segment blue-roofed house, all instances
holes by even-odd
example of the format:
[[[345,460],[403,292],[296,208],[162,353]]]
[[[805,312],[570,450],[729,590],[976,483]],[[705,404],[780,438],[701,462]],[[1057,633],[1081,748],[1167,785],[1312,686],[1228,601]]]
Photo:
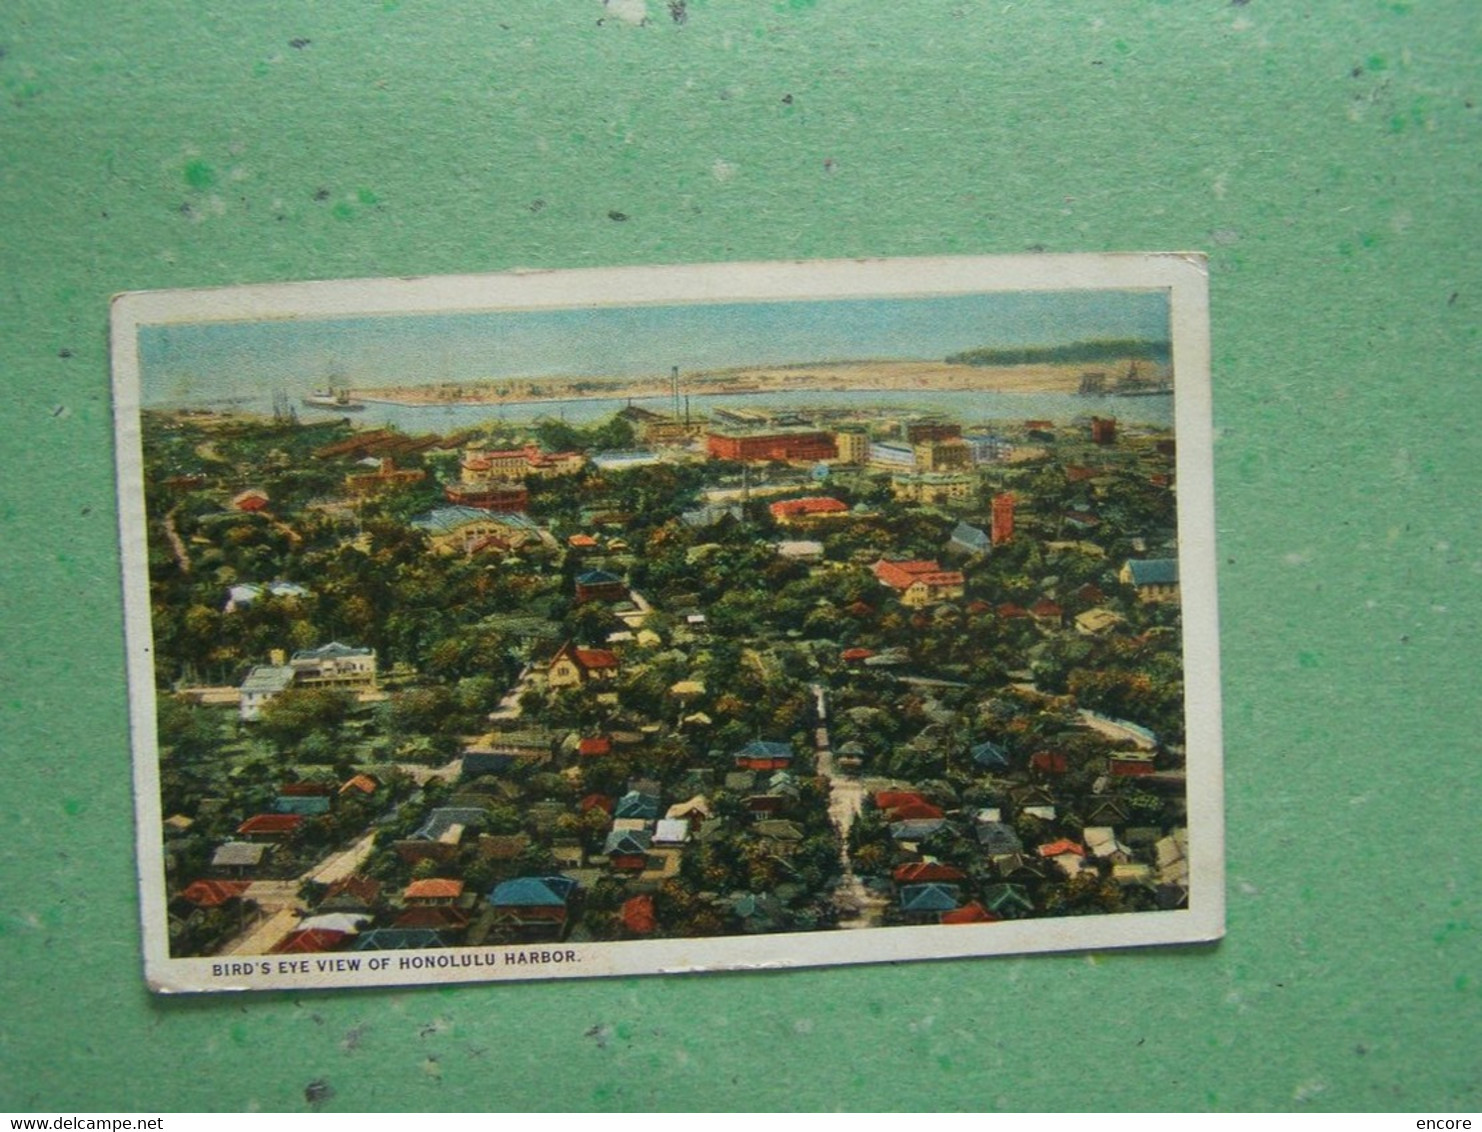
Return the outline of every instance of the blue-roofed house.
[[[598,601],[611,602],[628,600],[628,587],[621,577],[603,570],[591,570],[578,575],[575,580],[575,595],[578,602]]]
[[[537,877],[522,877],[502,882],[489,893],[488,900],[493,910],[492,932],[505,938],[536,939],[558,939],[565,931],[570,901],[578,883],[572,878],[561,875]]]
[[[274,799],[273,812],[285,814],[297,814],[303,816],[315,816],[328,813],[331,807],[331,798],[323,795],[280,795]]]
[[[1134,587],[1140,600],[1146,602],[1176,602],[1180,600],[1179,568],[1177,558],[1161,558],[1163,559],[1127,560],[1119,572],[1119,580]]]
[[[995,770],[1008,769],[1011,764],[1009,756],[1005,749],[998,744],[987,740],[974,744],[970,749],[970,755],[974,763],[980,768],[986,770]]]
[[[351,951],[410,950],[445,947],[448,943],[439,932],[429,929],[380,928],[357,935]]]
[[[967,554],[988,554],[991,548],[991,539],[986,532],[965,522],[959,522],[951,533],[948,545],[948,549]]]
[[[960,889],[955,885],[936,883],[902,885],[899,894],[899,909],[903,914],[913,918],[934,921],[943,913],[955,910],[960,904]]]
[[[758,771],[772,771],[785,769],[792,763],[794,756],[790,744],[758,739],[754,739],[734,753],[735,766],[739,769]]]

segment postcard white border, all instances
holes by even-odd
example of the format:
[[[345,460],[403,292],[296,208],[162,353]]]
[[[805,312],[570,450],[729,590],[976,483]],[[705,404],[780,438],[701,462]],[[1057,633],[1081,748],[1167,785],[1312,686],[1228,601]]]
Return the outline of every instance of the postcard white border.
[[[573,270],[518,270],[496,274],[275,284],[120,294],[113,299],[111,333],[118,489],[145,971],[148,986],[159,992],[289,989],[772,969],[1205,942],[1224,935],[1224,835],[1207,266],[1199,253],[1039,255],[739,263]],[[168,948],[140,426],[139,330],[144,326],[209,321],[252,321],[679,303],[924,297],[979,293],[1161,289],[1170,295],[1184,660],[1190,895],[1187,909],[959,925],[624,942],[492,946],[305,956],[170,958]],[[359,969],[319,969],[315,960],[361,960]],[[507,962],[532,953],[551,953],[546,962]],[[251,969],[223,975],[221,966],[232,963]]]

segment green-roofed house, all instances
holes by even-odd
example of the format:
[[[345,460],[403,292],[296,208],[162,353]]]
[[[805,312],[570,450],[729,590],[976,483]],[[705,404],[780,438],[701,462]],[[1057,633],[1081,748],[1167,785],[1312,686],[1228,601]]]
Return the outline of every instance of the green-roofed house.
[[[1175,603],[1180,600],[1179,567],[1177,558],[1126,560],[1119,573],[1119,580],[1136,588],[1139,600],[1145,602],[1166,602]]]

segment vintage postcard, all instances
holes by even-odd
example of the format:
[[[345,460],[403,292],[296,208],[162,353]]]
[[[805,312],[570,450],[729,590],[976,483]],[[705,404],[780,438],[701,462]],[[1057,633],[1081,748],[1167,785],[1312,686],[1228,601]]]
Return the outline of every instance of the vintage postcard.
[[[113,350],[145,962],[150,987],[175,992],[736,970],[1204,941],[1223,934],[1221,765],[1206,272],[1201,256],[1164,254],[730,264],[318,283],[120,295],[113,305]]]

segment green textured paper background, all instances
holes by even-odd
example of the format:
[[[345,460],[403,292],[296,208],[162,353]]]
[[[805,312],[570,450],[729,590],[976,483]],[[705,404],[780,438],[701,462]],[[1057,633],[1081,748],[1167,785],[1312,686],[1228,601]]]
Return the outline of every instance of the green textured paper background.
[[[1026,3],[689,0],[681,23],[664,0],[647,0],[648,25],[627,22],[642,0],[385,0],[327,3],[10,0],[0,12],[0,353],[5,391],[0,490],[0,1109],[303,1109],[309,1082],[322,1082],[323,1108],[1479,1108],[1482,964],[1479,864],[1479,358],[1482,27],[1475,0],[1291,4],[1274,0],[1084,0]],[[1207,249],[1210,253],[1228,792],[1229,937],[1218,947],[730,976],[155,1000],[142,987],[139,964],[106,340],[107,296],[126,289],[555,266],[1024,251]]]

